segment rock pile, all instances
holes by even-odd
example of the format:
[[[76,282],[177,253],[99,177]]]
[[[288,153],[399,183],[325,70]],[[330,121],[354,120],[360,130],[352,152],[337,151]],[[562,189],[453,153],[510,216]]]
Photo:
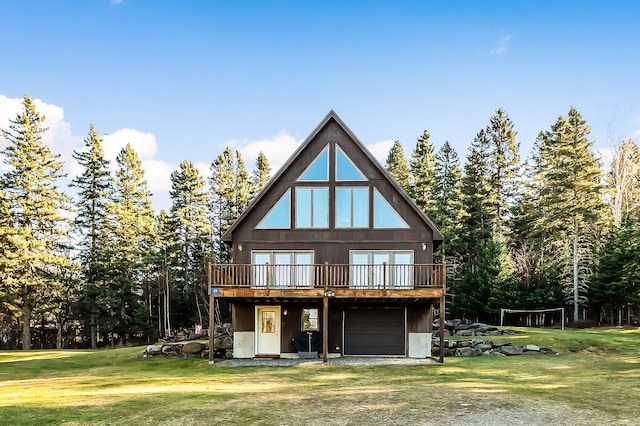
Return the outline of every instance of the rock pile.
[[[166,339],[162,339],[157,343],[153,345],[148,345],[145,351],[135,358],[147,358],[157,356],[165,356],[179,358],[197,358],[195,357],[209,358],[209,342],[204,343],[193,341],[208,337],[208,331],[205,329],[202,335],[196,335],[189,333],[179,333],[174,337]],[[214,357],[219,358],[232,358],[233,340],[233,333],[231,324],[226,323],[220,326],[216,326],[214,333]],[[180,342],[190,340],[184,344]]]
[[[517,346],[508,341],[502,341],[494,342],[491,340],[484,340],[477,337],[470,340],[444,340],[444,352],[445,356],[469,356],[492,355],[502,356],[521,355],[543,354],[550,355],[560,355],[551,349],[531,344],[524,346]],[[452,336],[466,336],[470,337],[479,336],[497,336],[514,335],[519,333],[513,330],[501,330],[495,327],[482,323],[464,323],[458,319],[445,321],[445,335]],[[432,342],[432,352],[434,356],[439,355],[440,347],[440,337],[434,337]],[[436,336],[439,329],[439,323],[434,324],[434,336]]]

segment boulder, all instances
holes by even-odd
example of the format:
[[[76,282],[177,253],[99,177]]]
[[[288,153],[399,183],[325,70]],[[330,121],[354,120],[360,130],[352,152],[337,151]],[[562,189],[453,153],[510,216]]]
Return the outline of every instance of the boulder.
[[[473,330],[464,329],[462,330],[457,330],[455,334],[459,336],[474,336],[475,334]]]
[[[200,354],[204,349],[205,348],[203,344],[198,342],[189,342],[184,345],[182,349],[182,352],[188,354]]]
[[[503,341],[501,342],[497,342],[493,343],[493,347],[496,348],[498,348],[504,346],[510,346],[511,344],[511,342],[507,341]]]
[[[484,340],[479,338],[475,338],[471,340],[471,342],[473,346],[478,345],[484,343]]]
[[[517,346],[511,346],[513,345],[509,346],[501,346],[500,348],[500,352],[504,353],[506,355],[521,355],[523,352],[521,347]]]
[[[527,344],[524,349],[527,351],[539,352],[541,348],[539,346],[532,344]]]
[[[551,349],[547,348],[540,348],[540,352],[546,355],[558,356],[559,354],[559,353]]]
[[[162,347],[157,345],[148,345],[146,349],[146,353],[149,355],[160,355],[162,352]]]
[[[464,347],[462,348],[458,348],[455,353],[456,356],[464,357],[468,357],[479,356],[483,354],[481,350],[479,348],[469,347]]]

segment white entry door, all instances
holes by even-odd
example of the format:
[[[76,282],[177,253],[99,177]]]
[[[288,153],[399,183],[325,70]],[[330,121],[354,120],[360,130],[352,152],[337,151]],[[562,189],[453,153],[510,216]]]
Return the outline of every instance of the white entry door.
[[[280,333],[281,327],[280,320],[281,310],[280,306],[256,306],[256,355],[280,355]]]

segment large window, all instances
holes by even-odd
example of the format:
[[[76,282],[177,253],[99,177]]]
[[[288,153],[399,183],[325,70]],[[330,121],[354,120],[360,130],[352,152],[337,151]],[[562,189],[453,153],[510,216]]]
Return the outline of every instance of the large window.
[[[369,187],[340,188],[340,187],[336,189],[336,228],[367,228],[369,225]]]
[[[336,175],[336,181],[365,181],[367,180],[364,175],[345,153],[342,150],[337,144],[336,147],[336,159],[335,163]]]
[[[408,289],[413,288],[413,251],[370,251],[352,250],[350,253],[350,284],[351,288],[373,289],[391,288],[403,288]]]
[[[267,287],[302,288],[308,288],[313,286],[313,251],[252,251],[253,287]]]
[[[410,228],[404,220],[384,197],[380,193],[376,188],[374,191],[374,228]]]
[[[284,195],[280,198],[267,214],[263,218],[257,226],[256,229],[287,229],[291,227],[290,212],[291,209],[290,190],[287,190]]]
[[[298,187],[296,190],[296,228],[328,228],[329,224],[329,189],[326,187],[313,188],[307,187]]]
[[[298,181],[327,181],[329,178],[329,152],[329,146],[327,145],[323,150],[311,163],[298,179]]]

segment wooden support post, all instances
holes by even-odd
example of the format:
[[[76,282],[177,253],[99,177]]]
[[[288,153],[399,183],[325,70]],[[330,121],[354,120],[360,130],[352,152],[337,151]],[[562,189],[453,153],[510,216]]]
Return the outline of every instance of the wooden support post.
[[[444,340],[445,318],[445,313],[446,309],[445,305],[446,289],[446,262],[443,261],[441,277],[442,275],[442,295],[440,299],[440,325],[439,329],[440,341],[440,351],[439,362],[444,364],[444,354],[445,344]]]
[[[329,298],[326,291],[323,298],[323,329],[322,333],[323,345],[323,361],[326,362],[328,361],[328,306],[328,302]]]
[[[207,271],[208,279],[209,303],[209,364],[214,364],[214,345],[215,323],[215,298],[212,292],[212,282],[211,263],[209,263]]]

